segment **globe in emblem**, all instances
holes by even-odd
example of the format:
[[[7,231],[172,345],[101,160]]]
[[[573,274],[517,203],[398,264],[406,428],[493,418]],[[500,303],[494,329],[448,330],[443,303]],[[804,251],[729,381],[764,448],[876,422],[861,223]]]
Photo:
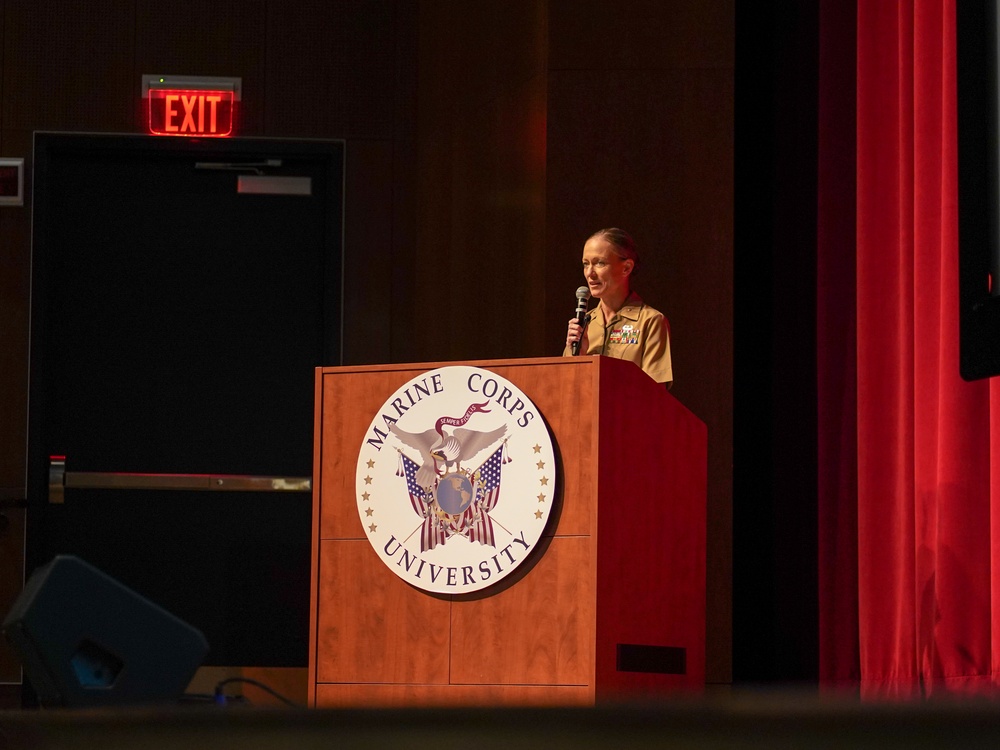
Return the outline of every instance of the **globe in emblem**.
[[[435,492],[437,504],[442,510],[451,515],[460,515],[469,507],[473,499],[473,487],[471,482],[465,474],[451,473],[443,477],[439,482]]]

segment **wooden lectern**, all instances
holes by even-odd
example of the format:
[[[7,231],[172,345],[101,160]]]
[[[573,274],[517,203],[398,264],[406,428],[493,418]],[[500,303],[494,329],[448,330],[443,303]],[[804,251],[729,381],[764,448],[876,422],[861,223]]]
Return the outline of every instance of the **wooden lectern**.
[[[322,368],[317,371],[309,692],[312,706],[581,705],[683,689],[699,691],[705,682],[705,530],[707,431],[703,423],[632,363],[601,357],[584,357]],[[359,518],[355,486],[355,465],[367,428],[389,394],[422,372],[458,363],[486,369],[514,383],[533,401],[550,429],[560,465],[558,508],[546,532],[544,549],[516,580],[467,596],[432,595],[411,586],[388,569],[369,544]]]

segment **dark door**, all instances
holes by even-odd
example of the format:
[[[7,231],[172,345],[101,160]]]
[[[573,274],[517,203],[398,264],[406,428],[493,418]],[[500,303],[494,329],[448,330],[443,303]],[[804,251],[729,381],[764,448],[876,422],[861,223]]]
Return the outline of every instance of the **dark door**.
[[[32,327],[29,421],[28,569],[60,553],[75,553],[204,632],[211,646],[209,663],[223,665],[299,666],[307,663],[311,496],[306,492],[212,491],[151,487],[126,489],[67,486],[61,498],[53,497],[49,481],[55,455],[69,474],[127,474],[307,477],[311,476],[314,367],[339,363],[343,143],[36,134],[34,172]]]

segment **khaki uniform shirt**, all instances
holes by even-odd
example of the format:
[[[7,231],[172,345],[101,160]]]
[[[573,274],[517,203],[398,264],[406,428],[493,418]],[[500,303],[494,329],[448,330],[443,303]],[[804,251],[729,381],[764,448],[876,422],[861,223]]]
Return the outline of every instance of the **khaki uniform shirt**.
[[[585,328],[580,350],[582,354],[592,355],[597,354],[632,361],[659,383],[671,383],[673,379],[670,346],[669,323],[663,314],[644,303],[634,291],[626,300],[623,306],[610,320],[606,321],[600,305],[590,311],[588,324]],[[571,356],[571,347],[565,347],[563,356]]]

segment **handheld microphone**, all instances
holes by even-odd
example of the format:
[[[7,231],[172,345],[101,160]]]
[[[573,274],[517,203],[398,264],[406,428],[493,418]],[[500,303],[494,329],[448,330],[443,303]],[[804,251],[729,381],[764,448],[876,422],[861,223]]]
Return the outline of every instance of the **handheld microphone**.
[[[576,307],[576,318],[581,327],[585,327],[586,323],[586,310],[588,301],[590,297],[589,287],[585,286],[581,286],[576,291],[577,304]],[[582,333],[581,338],[573,342],[571,348],[571,352],[573,356],[577,356],[581,347]]]

